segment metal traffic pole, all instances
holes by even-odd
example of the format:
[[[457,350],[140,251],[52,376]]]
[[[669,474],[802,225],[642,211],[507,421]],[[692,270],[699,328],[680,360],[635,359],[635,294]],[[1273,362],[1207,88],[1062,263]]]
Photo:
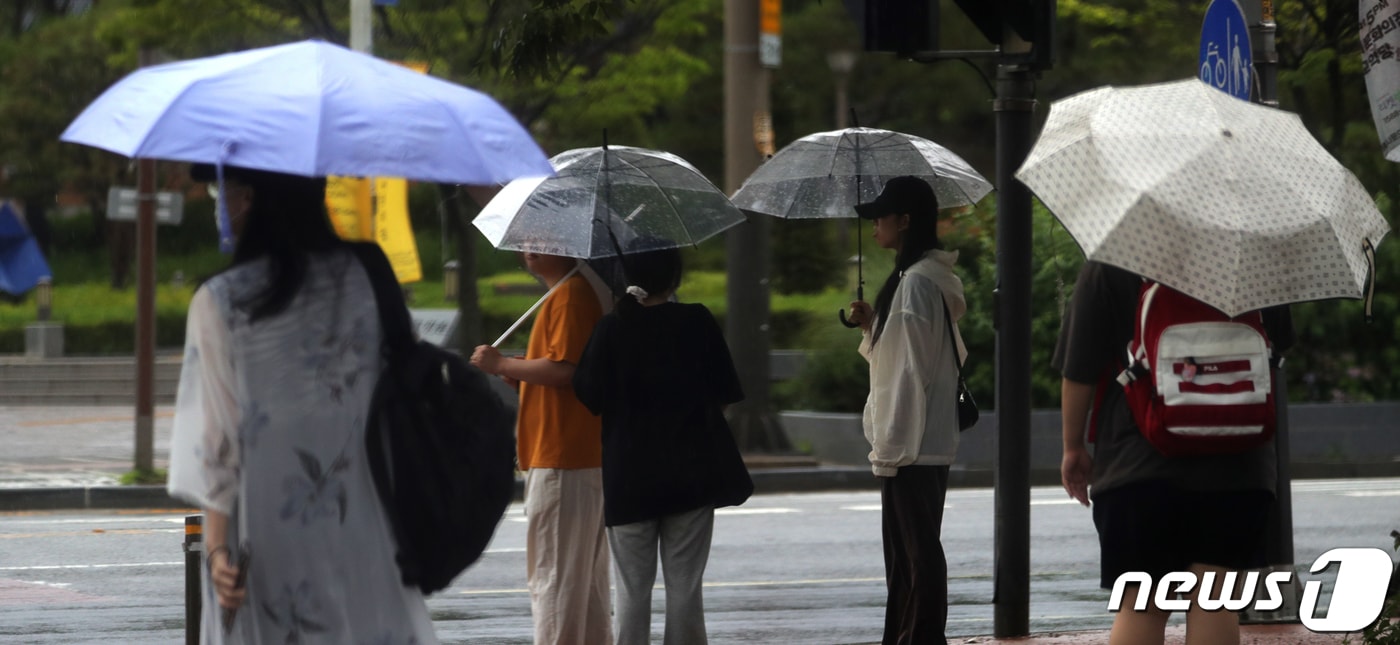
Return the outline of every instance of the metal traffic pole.
[[[994,633],[996,637],[1024,636],[1029,633],[1030,522],[1030,349],[1031,331],[1030,298],[1032,270],[1031,193],[1013,174],[1024,161],[1033,142],[1033,118],[1036,73],[1025,65],[999,64],[997,77],[996,124],[997,245],[996,250],[997,280],[994,321],[996,333],[996,402],[998,434],[996,440],[994,549],[995,553],[994,602]]]
[[[1277,466],[1275,502],[1267,521],[1265,544],[1267,563],[1264,574],[1281,571],[1295,573],[1295,552],[1293,529],[1291,486],[1291,452],[1288,417],[1287,377],[1280,365],[1272,368],[1275,386],[1276,426],[1274,445]],[[1256,0],[1241,4],[1249,24],[1256,85],[1253,94],[1255,102],[1272,107],[1278,107],[1278,56],[1276,48],[1277,25],[1274,21],[1273,0]],[[1262,612],[1247,608],[1240,613],[1240,623],[1255,624],[1299,622],[1298,608],[1302,585],[1295,574],[1290,585],[1281,588],[1286,600],[1277,611]],[[1285,304],[1274,308],[1270,332],[1276,343],[1286,337],[1290,343],[1294,338],[1290,305]]]
[[[185,556],[185,605],[186,637],[185,641],[187,645],[197,645],[200,641],[200,622],[202,610],[202,565],[204,549],[202,535],[202,515],[188,515],[185,519],[185,539],[183,545]]]

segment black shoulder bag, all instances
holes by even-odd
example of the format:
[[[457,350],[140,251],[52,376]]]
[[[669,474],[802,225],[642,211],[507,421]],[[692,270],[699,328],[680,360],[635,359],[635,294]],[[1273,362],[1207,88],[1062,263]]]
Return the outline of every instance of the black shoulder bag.
[[[383,336],[383,367],[373,393],[366,432],[366,451],[374,483],[396,539],[396,558],[404,585],[417,586],[427,595],[449,586],[453,579],[481,556],[514,494],[514,415],[494,391],[488,377],[455,354],[415,338],[402,292],[387,259],[376,244],[352,244],[373,285]]]
[[[954,352],[955,364],[957,368],[957,413],[960,432],[964,431],[974,426],[978,420],[980,415],[977,405],[967,387],[961,372],[962,362],[957,355],[957,347],[956,340],[953,334],[953,325],[948,309],[946,298],[943,299],[946,328],[950,343]]]

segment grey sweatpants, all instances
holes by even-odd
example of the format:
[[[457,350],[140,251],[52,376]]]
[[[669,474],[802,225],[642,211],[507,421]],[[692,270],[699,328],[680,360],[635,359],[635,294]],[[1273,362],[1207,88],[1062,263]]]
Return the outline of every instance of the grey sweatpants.
[[[652,590],[655,585],[658,551],[663,573],[666,602],[664,645],[702,645],[707,642],[702,595],[702,578],[707,565],[713,531],[714,509],[707,507],[657,519],[609,527],[607,531],[613,556],[616,583],[615,630],[618,645],[646,645],[650,643]]]

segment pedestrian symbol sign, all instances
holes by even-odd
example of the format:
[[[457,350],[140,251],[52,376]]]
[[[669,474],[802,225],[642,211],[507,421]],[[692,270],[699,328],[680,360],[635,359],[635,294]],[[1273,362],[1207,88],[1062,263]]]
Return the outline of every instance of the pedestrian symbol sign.
[[[1201,32],[1198,76],[1204,82],[1237,98],[1248,101],[1255,82],[1252,63],[1252,52],[1247,22],[1237,0],[1213,0],[1207,9]]]

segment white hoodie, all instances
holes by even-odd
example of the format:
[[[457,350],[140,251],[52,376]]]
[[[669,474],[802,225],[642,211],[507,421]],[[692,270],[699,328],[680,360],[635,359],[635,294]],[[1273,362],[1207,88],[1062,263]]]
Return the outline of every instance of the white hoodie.
[[[870,362],[870,390],[863,416],[864,432],[872,447],[869,457],[875,476],[894,476],[898,467],[909,465],[947,465],[953,463],[959,440],[956,399],[957,367],[953,358],[961,362],[967,354],[956,324],[967,310],[961,281],[952,271],[958,253],[932,249],[906,271],[895,290],[887,320],[877,343],[872,346],[870,332],[865,332],[859,351]],[[953,323],[953,345],[945,328],[943,308],[945,301]]]

